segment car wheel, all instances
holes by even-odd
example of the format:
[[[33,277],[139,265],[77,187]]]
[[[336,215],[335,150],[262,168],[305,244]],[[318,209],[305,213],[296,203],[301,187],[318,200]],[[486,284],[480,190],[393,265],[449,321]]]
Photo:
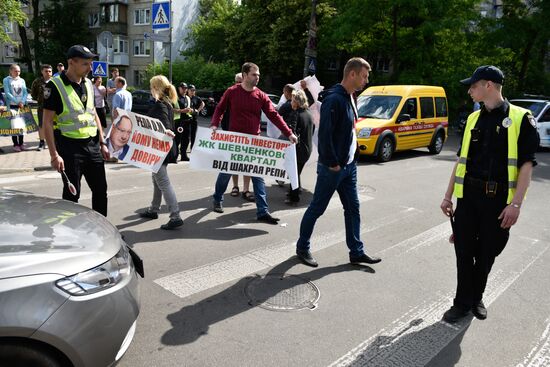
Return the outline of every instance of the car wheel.
[[[380,146],[379,147],[378,155],[377,157],[380,162],[386,162],[390,160],[393,154],[394,150],[394,144],[391,138],[389,137],[385,137],[381,142]]]
[[[15,367],[24,367],[28,366],[39,367],[65,367],[70,365],[67,360],[61,360],[55,356],[55,354],[47,348],[40,345],[7,343],[6,344],[2,343],[0,346],[0,359],[6,366]]]
[[[444,141],[444,135],[442,132],[438,132],[434,139],[432,143],[428,148],[431,154],[439,154],[441,151],[443,147]]]
[[[207,117],[208,115],[208,111],[207,107],[205,107],[200,111],[200,115],[204,117]]]

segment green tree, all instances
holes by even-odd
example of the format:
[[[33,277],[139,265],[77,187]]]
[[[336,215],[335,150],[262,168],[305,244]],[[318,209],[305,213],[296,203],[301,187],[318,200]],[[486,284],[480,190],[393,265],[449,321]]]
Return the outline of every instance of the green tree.
[[[2,0],[0,3],[0,21],[0,42],[4,43],[13,42],[9,36],[6,32],[6,28],[10,23],[14,22],[19,25],[23,26],[25,21],[27,18],[23,11],[21,9],[21,3],[17,0]]]
[[[92,35],[88,30],[87,23],[83,11],[87,2],[83,0],[51,0],[40,15],[37,21],[39,25],[45,31],[39,37],[40,45],[38,55],[40,61],[54,65],[62,61],[66,61],[66,53],[69,47],[76,44],[86,44],[92,39]]]

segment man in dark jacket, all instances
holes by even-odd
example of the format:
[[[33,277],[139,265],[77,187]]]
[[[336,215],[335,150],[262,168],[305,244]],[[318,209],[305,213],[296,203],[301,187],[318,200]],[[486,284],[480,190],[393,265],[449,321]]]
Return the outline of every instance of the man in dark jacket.
[[[316,221],[325,211],[334,192],[338,191],[344,210],[346,237],[346,243],[349,249],[350,263],[355,264],[363,263],[372,264],[380,262],[381,258],[371,257],[364,253],[363,243],[360,239],[360,223],[359,200],[357,192],[357,175],[356,162],[357,140],[355,130],[355,122],[357,118],[357,111],[353,97],[353,93],[363,89],[368,80],[369,73],[371,68],[368,62],[361,58],[352,58],[346,63],[342,82],[334,86],[325,93],[322,100],[319,131],[317,180],[312,201],[305,213],[301,222],[300,231],[300,236],[297,242],[297,256],[305,264],[316,268],[319,264],[312,256],[310,250],[310,240]]]

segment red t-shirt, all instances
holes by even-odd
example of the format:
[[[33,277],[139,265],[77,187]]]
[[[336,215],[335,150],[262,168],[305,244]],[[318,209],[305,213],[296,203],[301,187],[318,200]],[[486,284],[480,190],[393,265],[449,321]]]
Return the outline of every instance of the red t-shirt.
[[[226,90],[216,108],[211,121],[212,125],[218,127],[223,117],[223,115],[228,109],[230,114],[229,123],[229,131],[244,133],[254,135],[260,135],[260,131],[261,110],[265,113],[269,120],[274,123],[285,136],[289,136],[293,133],[274,108],[268,96],[257,87],[252,91],[246,91],[239,83]]]

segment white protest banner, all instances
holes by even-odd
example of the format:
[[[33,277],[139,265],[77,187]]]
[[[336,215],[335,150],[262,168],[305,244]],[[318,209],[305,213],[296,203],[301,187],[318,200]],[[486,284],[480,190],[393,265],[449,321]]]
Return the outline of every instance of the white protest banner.
[[[117,108],[118,117],[114,121],[107,135],[106,143],[111,155],[121,161],[146,170],[157,173],[173,144],[173,139],[166,134],[164,126],[160,120],[146,116],[127,111]]]
[[[298,180],[295,145],[287,141],[221,130],[212,130],[208,128],[198,127],[196,139],[190,161],[190,167],[194,169],[216,171],[231,174],[240,174],[257,177],[272,178],[290,183],[293,189],[298,187]]]

